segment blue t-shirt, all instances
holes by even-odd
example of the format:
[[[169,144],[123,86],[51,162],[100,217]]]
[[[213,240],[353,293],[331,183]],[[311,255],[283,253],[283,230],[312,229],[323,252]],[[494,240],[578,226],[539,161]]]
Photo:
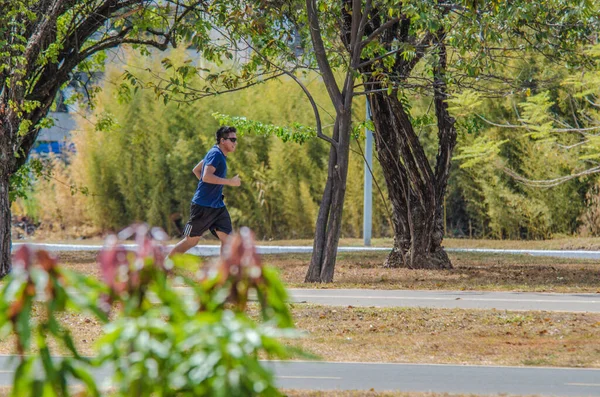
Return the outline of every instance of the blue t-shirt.
[[[212,184],[203,182],[202,177],[199,182],[195,193],[192,202],[201,206],[216,208],[220,208],[225,206],[222,193],[223,189],[223,185]],[[213,166],[215,169],[214,175],[221,178],[225,178],[227,170],[226,157],[218,146],[216,145],[208,151],[204,159],[203,167],[201,171],[202,176],[204,172],[204,167],[209,166]]]

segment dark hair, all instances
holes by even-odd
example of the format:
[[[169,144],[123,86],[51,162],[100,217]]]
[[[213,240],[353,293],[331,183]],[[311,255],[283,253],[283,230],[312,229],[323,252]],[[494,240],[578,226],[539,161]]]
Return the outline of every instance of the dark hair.
[[[220,140],[227,137],[227,134],[232,133],[236,133],[237,131],[235,127],[229,126],[221,126],[216,132],[216,138],[217,144],[220,144]]]

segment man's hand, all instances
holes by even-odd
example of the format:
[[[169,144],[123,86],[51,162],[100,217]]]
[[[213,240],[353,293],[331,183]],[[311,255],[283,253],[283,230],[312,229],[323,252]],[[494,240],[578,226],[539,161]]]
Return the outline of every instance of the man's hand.
[[[239,177],[239,175],[237,175],[235,176],[229,180],[230,187],[231,186],[239,186],[241,185],[241,181]]]

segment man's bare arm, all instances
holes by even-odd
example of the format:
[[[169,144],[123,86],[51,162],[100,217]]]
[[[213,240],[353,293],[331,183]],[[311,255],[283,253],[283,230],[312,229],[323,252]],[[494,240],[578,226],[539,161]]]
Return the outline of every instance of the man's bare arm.
[[[229,179],[225,178],[221,178],[213,174],[216,170],[214,166],[209,165],[204,168],[204,172],[202,176],[202,181],[211,184],[225,185],[234,186],[240,186],[241,182],[239,175],[234,176],[234,177]]]
[[[204,162],[204,160],[202,160],[193,168],[193,172],[196,177],[200,180],[202,175],[201,176],[202,171],[202,167]]]

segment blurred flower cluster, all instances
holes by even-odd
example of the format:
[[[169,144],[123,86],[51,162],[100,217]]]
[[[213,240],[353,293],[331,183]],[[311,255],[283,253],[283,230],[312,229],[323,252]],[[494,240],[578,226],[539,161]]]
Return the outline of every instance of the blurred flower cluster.
[[[99,368],[111,373],[109,388],[111,396],[203,396],[279,395],[270,372],[257,360],[259,356],[284,359],[295,351],[281,345],[279,338],[297,336],[287,302],[287,294],[274,269],[263,266],[257,253],[252,232],[246,228],[231,236],[222,257],[205,265],[200,257],[183,254],[168,260],[164,243],[168,236],[160,229],[137,224],[107,238],[97,260],[101,276],[99,280],[67,270],[48,252],[23,246],[14,253],[13,270],[0,291],[0,338],[14,335],[19,361],[13,384],[13,395],[24,396],[55,395],[66,396],[73,392],[66,379],[79,379],[85,387],[87,395],[101,395],[104,389],[97,385],[92,374]],[[96,353],[92,358],[80,356],[70,329],[58,319],[63,312],[93,315],[104,325],[104,332],[96,346]],[[70,356],[54,359],[48,343],[49,338],[56,340],[70,352]],[[245,311],[252,299],[256,299],[262,317],[260,322],[253,321]],[[44,316],[32,316],[34,306],[45,310]],[[122,241],[135,240],[134,248],[124,245]]]

